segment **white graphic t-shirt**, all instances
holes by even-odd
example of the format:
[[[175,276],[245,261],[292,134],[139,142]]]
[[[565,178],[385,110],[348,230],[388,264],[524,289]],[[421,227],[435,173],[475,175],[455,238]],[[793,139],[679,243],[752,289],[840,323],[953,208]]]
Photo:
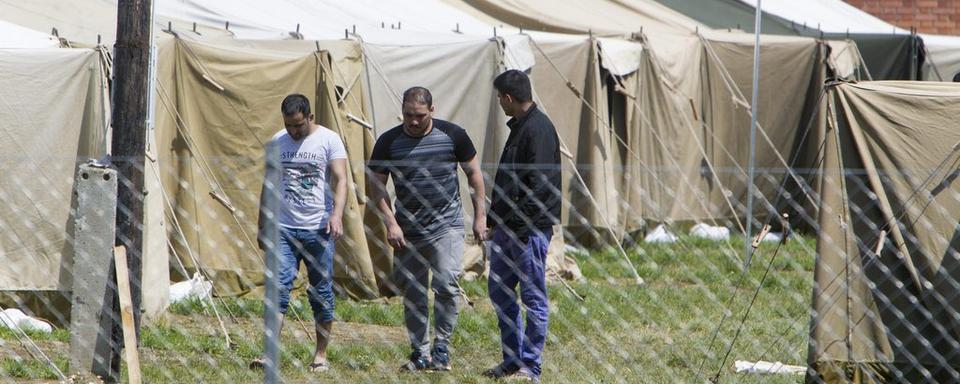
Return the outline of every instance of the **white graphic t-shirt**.
[[[282,169],[281,190],[281,200],[279,216],[279,225],[289,228],[306,229],[317,229],[325,227],[333,208],[333,194],[330,187],[328,171],[330,161],[337,159],[346,159],[347,155],[343,142],[337,134],[321,125],[317,130],[300,141],[294,141],[284,129],[275,134],[272,140],[278,145]]]

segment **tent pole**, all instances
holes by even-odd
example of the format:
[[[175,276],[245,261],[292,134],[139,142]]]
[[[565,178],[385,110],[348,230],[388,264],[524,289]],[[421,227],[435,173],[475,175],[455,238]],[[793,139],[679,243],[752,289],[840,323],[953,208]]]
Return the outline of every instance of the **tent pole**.
[[[744,269],[750,265],[752,254],[752,248],[750,242],[752,228],[755,185],[754,184],[756,155],[756,139],[758,119],[759,80],[760,58],[760,43],[762,8],[762,0],[758,0],[755,12],[755,19],[754,32],[755,38],[752,86],[751,117],[748,170],[747,189],[747,199],[745,217],[745,238],[744,242],[745,262]]]

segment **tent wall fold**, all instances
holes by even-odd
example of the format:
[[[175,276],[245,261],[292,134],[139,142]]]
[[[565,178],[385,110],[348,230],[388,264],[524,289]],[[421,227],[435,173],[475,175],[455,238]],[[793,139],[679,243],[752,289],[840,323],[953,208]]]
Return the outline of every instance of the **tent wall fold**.
[[[852,372],[861,371],[867,381],[881,382],[890,377],[903,377],[905,381],[927,380],[952,381],[960,374],[960,361],[951,345],[956,345],[960,332],[955,316],[960,308],[955,304],[960,267],[956,262],[960,238],[958,227],[960,204],[955,197],[960,189],[955,177],[960,161],[956,143],[960,143],[951,106],[960,99],[960,88],[952,84],[889,82],[870,82],[855,84],[840,84],[830,89],[828,125],[824,139],[821,191],[820,224],[815,272],[814,311],[811,327],[809,362],[816,370],[816,377],[841,382],[849,379]],[[900,231],[902,236],[880,235]],[[878,244],[882,244],[879,254],[874,253]]]

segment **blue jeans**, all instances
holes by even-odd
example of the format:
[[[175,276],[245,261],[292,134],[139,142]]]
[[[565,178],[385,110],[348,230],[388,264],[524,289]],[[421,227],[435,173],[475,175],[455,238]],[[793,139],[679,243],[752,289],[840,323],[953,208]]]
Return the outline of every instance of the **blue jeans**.
[[[525,242],[508,231],[498,229],[494,232],[490,258],[490,275],[488,279],[488,289],[491,301],[497,314],[504,363],[510,366],[519,368],[526,367],[539,376],[541,372],[542,353],[546,339],[549,313],[545,274],[546,256],[552,233],[532,232]],[[519,284],[520,300],[526,310],[526,322],[525,327],[521,316],[516,290]]]
[[[309,302],[312,308],[314,320],[319,323],[326,323],[334,320],[334,312],[335,300],[332,287],[334,243],[324,229],[310,230],[280,227],[279,246],[279,304],[280,312],[286,314],[290,299],[290,292],[296,279],[301,259],[304,263],[308,274],[309,286],[307,290]]]

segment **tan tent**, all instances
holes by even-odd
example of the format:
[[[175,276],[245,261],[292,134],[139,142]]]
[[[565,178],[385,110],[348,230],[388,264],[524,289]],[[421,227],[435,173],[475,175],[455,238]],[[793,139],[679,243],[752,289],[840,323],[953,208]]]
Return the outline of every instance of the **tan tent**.
[[[960,183],[956,179],[960,158],[960,132],[956,119],[960,102],[960,86],[944,83],[880,82],[836,85],[830,89],[828,98],[829,124],[819,133],[822,145],[819,194],[821,198],[810,340],[809,363],[816,373],[808,379],[820,382],[956,382],[960,376],[958,305],[958,264],[960,244]]]
[[[379,294],[363,219],[365,214],[363,160],[372,143],[371,132],[358,123],[349,121],[348,115],[363,116],[363,96],[361,92],[352,92],[348,82],[360,73],[359,48],[351,42],[332,42],[333,48],[344,55],[335,63],[328,51],[281,46],[274,50],[243,48],[243,44],[234,42],[220,44],[177,39],[164,46],[158,80],[158,150],[162,177],[176,214],[177,233],[172,233],[180,259],[190,269],[199,268],[214,280],[220,295],[241,294],[262,281],[262,255],[256,247],[256,218],[258,214],[259,191],[263,176],[263,143],[283,127],[277,106],[288,93],[304,93],[313,102],[319,123],[343,136],[349,154],[350,186],[346,211],[346,235],[337,250],[335,279],[348,295],[365,299]]]
[[[0,155],[4,160],[5,177],[0,182],[0,195],[5,203],[0,210],[0,224],[4,229],[0,242],[0,250],[5,266],[0,272],[0,288],[7,291],[55,293],[44,297],[51,300],[61,292],[73,289],[69,263],[72,258],[72,219],[71,214],[73,183],[77,165],[89,159],[99,159],[105,152],[109,109],[107,93],[106,66],[100,51],[88,49],[53,49],[0,50],[0,126],[3,138],[0,142]],[[38,92],[38,90],[56,90],[56,92]],[[54,316],[68,315],[67,311]]]
[[[703,221],[743,228],[743,206],[746,199],[750,99],[753,35],[734,32],[713,31],[653,1],[590,1],[555,5],[530,2],[446,0],[450,4],[503,24],[551,32],[589,32],[632,39],[639,48],[625,50],[620,39],[596,38],[593,48],[585,43],[576,54],[570,39],[530,32],[533,44],[540,47],[533,75],[537,88],[568,91],[541,93],[541,100],[566,132],[564,136],[584,180],[571,173],[564,177],[576,218],[565,214],[564,223],[575,232],[588,233],[601,227],[610,227],[615,234],[643,229],[647,222]],[[854,74],[859,62],[855,45],[847,42],[821,42],[807,38],[762,36],[761,84],[777,84],[761,88],[757,168],[770,170],[787,168],[798,150],[798,133],[806,130],[815,114],[818,97],[827,74],[842,76]],[[760,201],[753,213],[761,218],[782,207],[770,207],[783,180],[794,176],[781,172],[757,175]],[[542,64],[551,56],[565,77],[551,73],[551,66]],[[596,204],[573,194],[583,187],[596,199]],[[588,60],[575,65],[574,57],[586,55]],[[599,10],[588,14],[583,9]]]

